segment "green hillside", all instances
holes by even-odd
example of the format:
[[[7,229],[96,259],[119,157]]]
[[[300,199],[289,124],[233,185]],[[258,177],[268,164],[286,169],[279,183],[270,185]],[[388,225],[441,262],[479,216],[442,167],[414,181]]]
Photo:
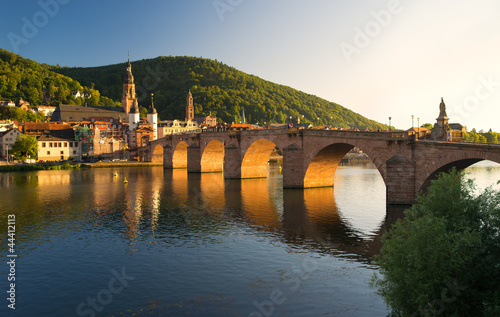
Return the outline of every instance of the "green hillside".
[[[32,105],[50,104],[56,106],[60,104],[76,104],[81,105],[86,101],[88,105],[112,106],[117,105],[109,98],[100,95],[99,91],[88,87],[82,86],[79,82],[68,77],[49,70],[51,66],[27,59],[3,49],[0,49],[0,100],[15,101],[21,98],[28,101]],[[87,101],[83,97],[75,98],[74,95],[77,91],[87,95]]]
[[[346,108],[315,96],[244,73],[217,61],[192,57],[175,57],[169,56],[132,62],[132,70],[135,78],[136,90],[140,105],[146,107],[150,106],[150,94],[154,93],[156,107],[162,120],[175,118],[183,119],[187,92],[192,91],[197,116],[207,116],[210,112],[226,122],[239,121],[243,107],[248,123],[289,123],[289,117],[301,117],[302,122],[310,122],[315,125],[328,124],[332,126],[383,129],[387,126],[366,118]],[[33,105],[48,104],[54,105],[65,104],[87,104],[91,106],[119,106],[122,93],[122,86],[126,63],[90,68],[71,68],[40,64],[0,48],[0,100],[16,100],[22,97]],[[74,98],[78,90],[83,96]]]
[[[137,97],[141,106],[148,107],[150,103],[150,94],[154,92],[155,104],[161,120],[177,118],[184,119],[185,102],[189,88],[193,94],[196,116],[204,116],[211,112],[226,122],[240,121],[241,109],[244,108],[248,123],[287,123],[290,116],[300,116],[304,122],[310,122],[314,124],[329,124],[334,126],[381,129],[386,129],[387,126],[366,118],[346,108],[315,96],[244,73],[215,60],[191,57],[175,57],[169,56],[132,62],[132,70],[135,80]],[[52,67],[52,70],[77,80],[84,85],[93,86],[103,94],[118,102],[121,98],[123,78],[126,67],[125,63],[100,67],[80,68]]]

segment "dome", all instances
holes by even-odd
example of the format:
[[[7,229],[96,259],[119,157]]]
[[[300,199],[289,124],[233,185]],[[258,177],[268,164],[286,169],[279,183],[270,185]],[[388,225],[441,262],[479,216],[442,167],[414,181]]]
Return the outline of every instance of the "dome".
[[[138,106],[137,101],[134,101],[133,107],[131,109],[130,113],[137,114],[135,113],[139,113],[139,109]]]
[[[155,106],[150,106],[148,110],[148,114],[157,114],[157,112],[155,108],[153,107]]]

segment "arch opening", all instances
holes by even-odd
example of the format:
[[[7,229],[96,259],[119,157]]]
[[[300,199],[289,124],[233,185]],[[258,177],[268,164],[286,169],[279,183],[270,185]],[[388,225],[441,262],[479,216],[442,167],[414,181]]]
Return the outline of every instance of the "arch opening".
[[[155,146],[152,154],[151,161],[152,163],[163,164],[163,160],[164,152],[163,146],[162,146],[158,144],[158,145]]]
[[[216,172],[223,172],[224,156],[224,147],[223,143],[217,140],[213,140],[207,144],[202,154],[201,160],[200,165],[201,163],[201,172],[205,173]]]
[[[268,165],[269,159],[273,151],[276,147],[275,143],[266,139],[259,139],[252,143],[250,147],[247,150],[242,161],[241,170],[241,178],[263,178],[267,177],[268,169]]]
[[[442,166],[429,174],[423,182],[419,189],[416,193],[425,193],[433,180],[437,179],[438,175],[443,172],[446,173],[450,171],[454,166],[457,170],[461,171],[470,166],[478,162],[483,161],[483,159],[473,158],[469,159],[465,159],[454,161]]]
[[[188,145],[186,142],[182,141],[177,144],[177,145],[174,151],[172,159],[172,168],[187,168],[187,153]]]
[[[304,188],[325,187],[331,187],[334,183],[334,176],[338,166],[347,153],[354,148],[354,146],[346,143],[337,143],[326,146],[317,153],[310,162],[306,170],[304,181]]]

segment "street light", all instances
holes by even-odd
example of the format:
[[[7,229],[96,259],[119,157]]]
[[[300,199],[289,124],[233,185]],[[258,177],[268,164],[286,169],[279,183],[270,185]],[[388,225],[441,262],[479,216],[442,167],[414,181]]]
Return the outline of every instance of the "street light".
[[[414,126],[414,115],[411,115],[412,121],[412,129]]]
[[[391,131],[391,121],[392,117],[388,117],[389,119],[389,131]]]
[[[420,128],[419,119],[420,119],[418,116],[417,121],[417,127],[418,131],[417,140],[419,138],[420,134]]]

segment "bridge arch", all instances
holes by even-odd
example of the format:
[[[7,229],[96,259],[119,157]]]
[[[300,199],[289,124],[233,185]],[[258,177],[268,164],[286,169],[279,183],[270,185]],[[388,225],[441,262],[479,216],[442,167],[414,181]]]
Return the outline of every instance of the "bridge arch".
[[[242,160],[241,167],[241,178],[256,178],[267,177],[267,170],[269,158],[272,152],[277,145],[273,142],[267,139],[261,138],[253,142],[247,149]]]
[[[156,164],[162,163],[163,165],[164,161],[164,149],[162,145],[158,144],[154,147],[151,158],[151,160],[152,163],[158,163]]]
[[[471,156],[470,158],[465,158],[448,161],[443,158],[439,159],[436,163],[426,168],[424,172],[419,174],[416,181],[417,185],[417,193],[425,192],[430,185],[432,180],[436,179],[439,173],[444,172],[448,172],[454,167],[458,170],[463,170],[468,167],[478,162],[485,160],[489,160],[496,163],[500,163],[500,159],[490,158],[483,158]]]
[[[200,161],[201,168],[201,172],[223,172],[224,156],[224,143],[218,140],[213,140],[206,144],[201,157],[201,163]]]
[[[365,150],[362,145],[356,144],[337,142],[339,143],[333,143],[320,145],[315,151],[312,151],[309,162],[306,161],[306,169],[304,177],[304,188],[325,187],[329,187],[334,185],[334,176],[338,166],[347,153],[355,147],[357,147],[364,151],[364,152],[375,165],[385,182],[385,171],[382,167],[382,162],[372,153],[370,153],[370,149]]]
[[[172,157],[172,168],[187,168],[187,159],[188,143],[184,141],[179,141],[181,142],[178,142],[174,149],[174,151]]]

